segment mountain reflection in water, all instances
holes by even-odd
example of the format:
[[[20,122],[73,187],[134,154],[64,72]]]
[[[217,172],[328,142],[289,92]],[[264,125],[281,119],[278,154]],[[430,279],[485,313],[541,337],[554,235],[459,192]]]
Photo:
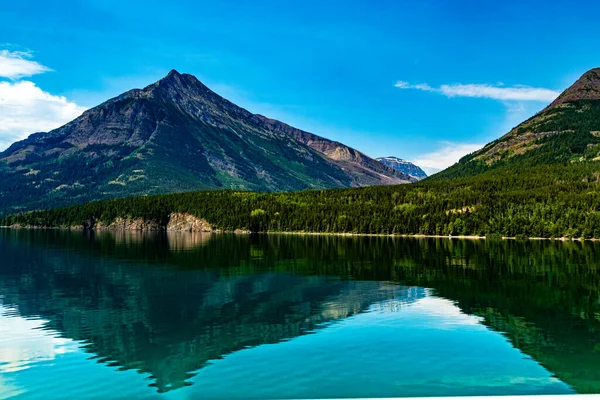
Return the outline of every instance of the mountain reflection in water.
[[[282,235],[247,236],[199,234],[162,234],[123,232],[84,232],[0,230],[0,302],[4,316],[17,315],[32,323],[44,321],[37,329],[60,332],[55,344],[62,345],[67,338],[79,342],[82,349],[106,365],[151,374],[151,383],[161,393],[189,385],[192,377],[211,362],[244,349],[280,342],[313,333],[379,304],[400,308],[433,295],[449,300],[478,322],[505,335],[512,344],[580,393],[600,393],[600,326],[599,285],[600,247],[599,243],[555,242],[485,241]],[[0,350],[5,371],[21,368],[19,362],[8,363]]]

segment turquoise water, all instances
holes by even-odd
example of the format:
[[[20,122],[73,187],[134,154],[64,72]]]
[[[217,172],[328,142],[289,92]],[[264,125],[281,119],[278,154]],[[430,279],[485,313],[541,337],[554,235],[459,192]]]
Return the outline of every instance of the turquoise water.
[[[1,230],[0,239],[0,398],[32,399],[73,398],[155,398],[159,399],[312,398],[590,393],[600,393],[600,313],[597,269],[600,265],[600,245],[591,243],[507,242],[422,239],[180,234],[100,233]]]

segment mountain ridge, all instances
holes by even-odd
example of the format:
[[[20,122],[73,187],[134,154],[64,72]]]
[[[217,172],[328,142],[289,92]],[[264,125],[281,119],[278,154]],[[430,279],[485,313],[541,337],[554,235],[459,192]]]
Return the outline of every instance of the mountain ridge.
[[[426,178],[428,176],[424,170],[418,166],[411,162],[394,156],[388,156],[386,157],[380,157],[376,158],[376,160],[396,170],[407,174],[419,180]]]

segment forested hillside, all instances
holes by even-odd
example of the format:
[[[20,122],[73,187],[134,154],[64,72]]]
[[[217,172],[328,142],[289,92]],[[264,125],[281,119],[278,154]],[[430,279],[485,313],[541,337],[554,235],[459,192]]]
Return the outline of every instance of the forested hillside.
[[[464,157],[455,165],[437,174],[432,178],[436,180],[462,176],[471,176],[494,170],[509,170],[527,173],[529,167],[540,165],[554,165],[583,163],[600,160],[600,69],[593,69],[584,74],[579,80],[559,96],[554,102],[539,113],[522,123],[500,138],[486,145],[482,149]]]
[[[39,211],[6,217],[0,220],[1,225],[72,226],[92,226],[96,220],[107,224],[119,217],[141,218],[155,221],[160,225],[165,226],[170,214],[176,212],[188,213],[207,220],[217,229],[227,230],[244,229],[257,232],[276,231],[331,232],[379,234],[476,235],[493,235],[535,237],[569,237],[600,238],[600,162],[582,164],[561,164],[532,167],[527,174],[505,171],[466,178],[456,178],[389,187],[307,191],[284,193],[261,193],[228,191],[210,191],[109,200],[47,211]]]

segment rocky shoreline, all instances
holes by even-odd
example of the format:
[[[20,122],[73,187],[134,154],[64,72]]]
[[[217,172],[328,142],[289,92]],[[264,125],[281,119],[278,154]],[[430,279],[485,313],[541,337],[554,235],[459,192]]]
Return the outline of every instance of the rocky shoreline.
[[[160,231],[175,232],[196,232],[213,233],[228,232],[217,228],[212,224],[205,220],[186,213],[173,213],[169,215],[169,221],[164,225],[154,220],[142,219],[144,218],[117,217],[112,223],[108,224],[96,220],[92,218],[81,225],[69,226],[60,226],[14,225],[2,228],[23,229],[64,229],[68,230],[129,231],[151,231],[156,232]],[[242,234],[247,234],[251,231],[236,229],[231,233]]]
[[[139,218],[126,218],[118,217],[111,223],[107,225],[101,222],[90,220],[85,225],[67,226],[45,226],[23,225],[0,226],[0,228],[9,229],[49,229],[82,231],[86,230],[97,231],[131,231],[154,232],[185,232],[218,233],[249,234],[253,233],[273,235],[306,235],[315,236],[382,237],[415,238],[461,239],[474,240],[488,240],[492,237],[469,235],[457,235],[453,236],[447,235],[399,234],[379,234],[336,232],[277,231],[257,232],[241,229],[229,230],[217,229],[214,225],[203,219],[184,213],[171,213],[167,225],[162,225],[156,221]],[[571,238],[565,237],[555,238],[533,237],[523,238],[500,236],[492,239],[511,240],[539,240],[562,241],[600,241],[600,238]]]

